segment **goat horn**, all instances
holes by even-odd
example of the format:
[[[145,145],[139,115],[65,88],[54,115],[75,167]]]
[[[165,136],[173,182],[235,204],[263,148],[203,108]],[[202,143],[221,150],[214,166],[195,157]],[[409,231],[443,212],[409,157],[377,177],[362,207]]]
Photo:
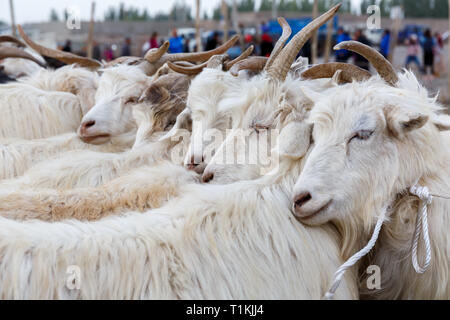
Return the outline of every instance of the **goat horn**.
[[[358,53],[369,61],[377,71],[380,76],[388,83],[393,86],[397,83],[398,77],[391,63],[378,52],[374,49],[362,43],[355,41],[345,41],[336,45],[333,49],[338,50],[344,49],[352,51]]]
[[[245,50],[242,54],[233,60],[231,61],[225,62],[224,67],[225,70],[230,70],[231,67],[240,61],[244,60],[245,59],[253,53],[254,47],[252,44],[250,47]]]
[[[1,47],[0,50],[0,60],[7,58],[21,58],[30,60],[41,66],[45,68],[46,66],[45,64],[38,60],[30,54],[22,49],[14,47]]]
[[[302,78],[309,79],[332,78],[335,73],[340,70],[340,78],[339,78],[341,82],[352,82],[353,79],[357,81],[362,81],[366,80],[372,76],[368,71],[351,64],[343,63],[338,63],[334,62],[330,63],[322,64],[312,67],[305,71],[301,73]]]
[[[203,62],[207,60],[211,57],[215,55],[219,55],[224,53],[235,44],[239,37],[240,36],[236,35],[219,47],[215,49],[209,51],[193,53],[185,53],[171,54],[167,55],[167,60],[173,62],[182,60],[192,62]]]
[[[291,39],[291,40],[278,55],[273,63],[267,70],[269,77],[282,81],[284,81],[293,62],[298,53],[306,42],[317,29],[324,24],[334,16],[340,8],[341,4],[338,4],[325,13],[320,16],[312,21],[307,25]]]
[[[283,48],[286,42],[289,38],[292,32],[292,31],[289,25],[286,20],[282,17],[280,17],[279,19],[278,17],[278,22],[282,27],[282,34],[280,38],[278,40],[266,64],[265,69],[266,70],[272,65],[278,55],[279,55]]]
[[[207,66],[208,62],[204,62],[203,64],[191,66],[184,66],[174,63],[167,61],[167,66],[168,64],[169,68],[178,73],[189,75],[195,75],[199,73]]]
[[[244,70],[248,70],[259,71],[263,70],[269,58],[265,57],[251,57],[249,58],[241,61],[237,63],[230,69],[230,73],[234,76],[238,76],[239,71]]]
[[[12,36],[7,35],[3,35],[1,36],[0,37],[0,43],[5,42],[10,42],[15,43],[21,47],[26,47],[26,46],[23,42],[16,38]]]
[[[161,59],[162,56],[167,53],[168,49],[169,49],[170,43],[169,41],[165,41],[163,45],[156,49],[152,49],[147,52],[144,58],[146,60],[151,63],[154,63]]]
[[[95,60],[84,57],[79,56],[68,52],[64,52],[59,50],[51,49],[38,44],[32,41],[24,32],[21,25],[17,25],[19,33],[25,42],[33,49],[42,55],[61,61],[67,64],[72,64],[76,63],[82,66],[89,67],[94,67],[96,68],[101,67],[101,63]]]
[[[228,56],[224,54],[222,55],[216,55],[212,56],[209,60],[201,64],[197,65],[185,65],[190,62],[181,61],[174,63],[170,62],[172,61],[167,61],[167,65],[174,71],[180,73],[190,75],[194,75],[200,73],[205,67],[212,68],[216,68],[224,64],[222,62],[228,58]],[[241,56],[251,51],[247,49]],[[239,57],[235,59],[236,61]]]

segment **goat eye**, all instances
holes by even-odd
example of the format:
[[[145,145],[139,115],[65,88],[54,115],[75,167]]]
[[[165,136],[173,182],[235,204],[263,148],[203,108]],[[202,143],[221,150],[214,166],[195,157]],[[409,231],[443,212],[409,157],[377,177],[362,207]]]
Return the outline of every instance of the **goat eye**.
[[[354,139],[363,140],[367,140],[371,137],[374,132],[373,130],[362,130],[357,132],[350,138],[349,142],[353,140]]]
[[[128,98],[125,102],[125,104],[128,104],[133,103],[133,104],[138,102],[138,98],[136,97],[132,97]]]
[[[251,127],[255,132],[259,134],[261,132],[259,131],[269,130],[269,126],[265,125],[257,124],[252,125]]]

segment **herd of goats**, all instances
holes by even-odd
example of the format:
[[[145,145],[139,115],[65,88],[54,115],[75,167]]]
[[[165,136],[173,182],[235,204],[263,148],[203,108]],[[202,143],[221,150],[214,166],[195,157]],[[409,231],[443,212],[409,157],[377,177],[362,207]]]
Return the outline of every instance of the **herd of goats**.
[[[354,41],[341,42],[334,49],[347,49],[366,57],[377,72],[376,76],[351,64],[331,63],[310,66],[298,53],[314,32],[337,13],[339,4],[317,18],[292,37],[288,23],[282,18],[277,19],[284,30],[269,58],[251,56],[252,47],[232,61],[225,52],[238,40],[237,35],[210,52],[168,54],[168,42],[142,57],[124,57],[105,63],[38,45],[17,26],[23,41],[9,36],[0,36],[0,70],[9,81],[0,85],[0,299],[322,299],[338,276],[332,291],[336,299],[450,299],[450,147],[450,122],[443,109],[409,70],[398,71],[374,49]],[[266,151],[257,151],[263,141],[278,162],[266,168],[261,162],[222,163],[225,150],[235,158],[256,152],[260,158],[269,157]],[[378,240],[370,245],[370,251],[338,275],[341,265],[372,240],[375,229]],[[221,140],[215,145],[203,136],[212,129]],[[380,282],[373,281],[372,266],[379,267]],[[246,142],[236,149],[230,146],[244,137]],[[58,61],[63,67],[50,67]]]

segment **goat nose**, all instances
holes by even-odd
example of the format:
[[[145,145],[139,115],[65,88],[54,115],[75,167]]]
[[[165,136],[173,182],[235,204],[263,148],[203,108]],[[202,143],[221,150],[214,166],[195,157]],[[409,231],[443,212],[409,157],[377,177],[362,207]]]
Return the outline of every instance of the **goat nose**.
[[[306,203],[310,200],[312,199],[312,198],[311,194],[307,191],[305,192],[303,192],[296,196],[294,200],[294,205],[296,209],[299,209]]]
[[[95,121],[93,120],[89,121],[86,121],[81,124],[80,129],[80,133],[83,135],[85,135],[88,128],[89,128],[95,125]]]
[[[91,121],[84,122],[82,125],[84,129],[85,128],[86,129],[95,125],[95,120],[91,120]]]
[[[194,155],[192,155],[189,162],[187,164],[187,168],[190,170],[194,170],[198,165],[203,163],[204,162],[204,158],[202,155],[201,162],[197,162]]]
[[[214,173],[211,172],[203,174],[202,179],[203,182],[206,183],[211,182],[209,181],[213,180],[214,176]]]

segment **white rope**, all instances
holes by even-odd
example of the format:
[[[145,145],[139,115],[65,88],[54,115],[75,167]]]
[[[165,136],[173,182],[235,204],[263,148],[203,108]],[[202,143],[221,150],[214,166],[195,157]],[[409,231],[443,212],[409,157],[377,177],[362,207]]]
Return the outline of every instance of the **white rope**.
[[[427,213],[427,206],[431,204],[432,200],[432,196],[427,187],[422,187],[416,184],[409,190],[412,195],[417,196],[421,201],[417,217],[416,226],[413,239],[412,252],[412,263],[416,272],[420,274],[424,273],[429,267],[431,260],[431,247],[428,230]],[[334,296],[346,271],[350,268],[370,251],[374,246],[378,238],[381,227],[387,211],[387,206],[378,219],[371,238],[366,246],[347,260],[336,272],[334,275],[334,280],[329,290],[325,294],[324,299],[331,300]],[[426,256],[424,266],[420,267],[418,263],[417,254],[418,241],[421,233],[425,243]]]
[[[416,272],[420,274],[424,273],[428,268],[430,264],[431,260],[431,247],[428,230],[427,213],[427,206],[431,204],[432,198],[427,187],[422,187],[417,185],[417,184],[410,188],[410,193],[416,196],[421,200],[417,218],[416,221],[416,226],[413,239],[412,252],[412,263]],[[424,266],[420,267],[417,257],[417,250],[419,238],[421,233],[424,241],[425,245],[426,256]]]
[[[350,268],[363,257],[372,249],[376,242],[387,211],[387,206],[381,214],[378,219],[373,234],[371,238],[366,246],[351,257],[335,272],[334,276],[334,280],[332,285],[326,294],[325,293],[324,299],[329,300],[333,299],[335,292],[338,288],[343,277],[346,271]]]

